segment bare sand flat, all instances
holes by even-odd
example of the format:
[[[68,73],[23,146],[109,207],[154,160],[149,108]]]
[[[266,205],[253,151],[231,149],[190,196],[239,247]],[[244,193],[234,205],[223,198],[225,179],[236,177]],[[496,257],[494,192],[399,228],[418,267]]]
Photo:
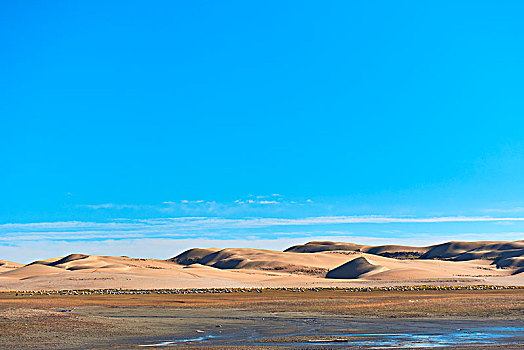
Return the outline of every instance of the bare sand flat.
[[[452,242],[426,247],[415,247],[388,245],[376,247],[337,242],[313,242],[279,251],[243,248],[216,249],[192,249],[167,260],[75,254],[41,260],[25,265],[2,261],[0,267],[0,290],[43,290],[115,288],[148,289],[169,288],[254,287],[364,286],[435,284],[464,284],[524,285],[524,241],[510,242]]]

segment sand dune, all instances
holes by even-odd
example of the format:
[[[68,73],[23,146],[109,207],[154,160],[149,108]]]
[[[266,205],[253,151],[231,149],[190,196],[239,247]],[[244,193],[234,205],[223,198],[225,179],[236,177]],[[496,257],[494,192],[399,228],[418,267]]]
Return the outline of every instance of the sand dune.
[[[30,264],[31,265],[39,265],[53,267],[70,271],[83,270],[112,269],[116,271],[121,270],[125,270],[129,268],[129,264],[123,261],[123,258],[104,256],[92,256],[81,254],[72,254],[65,257],[57,259],[51,259],[51,261],[37,261]]]
[[[38,264],[32,264],[24,266],[19,268],[0,274],[0,277],[5,277],[9,278],[22,279],[30,277],[61,273],[62,271],[61,269],[49,266]]]
[[[176,288],[233,287],[326,286],[422,284],[456,283],[481,284],[524,285],[524,241],[511,242],[452,242],[426,247],[414,247],[393,245],[373,246],[332,242],[313,242],[289,248],[283,251],[243,248],[220,249],[216,248],[201,249],[196,247],[167,260],[77,254],[41,260],[25,265],[1,261],[0,270],[0,290],[99,288]]]
[[[214,248],[203,249],[199,248],[194,248],[189,250],[188,250],[177,256],[169,260],[179,263],[183,265],[188,265],[192,264],[197,263],[206,256],[215,252],[220,249]]]
[[[420,257],[428,251],[432,247],[418,247],[395,245],[381,245],[383,246],[369,247],[366,248],[362,251],[370,254],[379,255],[394,258],[407,259]]]
[[[423,247],[417,247],[393,245],[370,246],[347,243],[324,241],[326,242],[311,242],[301,245],[297,245],[286,249],[285,252],[295,252],[304,253],[330,251],[353,251],[400,259],[442,259],[460,261],[467,261],[481,259],[493,260],[498,267],[520,267],[520,262],[518,257],[524,257],[524,240],[511,242],[488,242],[484,241],[476,242],[449,242],[431,246]]]
[[[507,270],[498,268],[487,260],[457,261],[427,260],[420,259],[408,260],[402,260],[374,255],[365,253],[361,253],[361,258],[365,258],[368,263],[381,269],[368,267],[370,271],[364,271],[361,273],[356,272],[352,274],[348,272],[346,277],[341,276],[337,278],[376,280],[386,281],[391,280],[403,280],[424,279],[450,277],[474,277],[505,276],[512,273],[514,269]],[[355,266],[349,261],[346,268]],[[325,277],[329,278],[333,275],[329,274]],[[353,258],[358,261],[359,258]]]
[[[52,262],[48,263],[49,266],[54,266],[66,264],[71,262],[83,259],[89,258],[89,255],[79,254],[70,254],[70,255]]]
[[[367,246],[357,244],[349,243],[336,242],[326,241],[314,241],[301,245],[296,245],[288,248],[284,250],[284,252],[307,253],[311,253],[329,251],[360,251]]]
[[[524,242],[520,241],[513,242],[448,242],[434,246],[423,255],[420,257],[423,259],[452,259],[459,260],[488,259],[497,258],[503,251],[524,250]]]
[[[12,270],[23,266],[23,264],[21,264],[9,261],[4,260],[0,260],[0,274],[4,272],[7,272]]]
[[[384,269],[383,266],[371,264],[365,257],[358,257],[346,263],[331,270],[326,274],[326,278],[347,279],[353,279],[361,277],[371,272]]]
[[[516,257],[509,257],[501,259],[497,259],[496,265],[500,268],[505,268],[512,267],[517,268],[524,267],[524,257],[520,256]]]
[[[0,268],[17,268],[23,266],[23,264],[18,263],[4,260],[0,260]]]
[[[524,267],[520,268],[514,271],[512,275],[516,275],[523,274],[524,276]]]
[[[220,269],[246,269],[274,271],[297,273],[319,275],[325,275],[329,269],[348,260],[347,255],[318,253],[305,254],[256,249],[240,248],[219,249],[210,249],[206,251],[193,249],[185,252],[169,260],[176,263],[186,265],[196,263]]]
[[[313,252],[334,251],[355,251],[396,258],[417,258],[424,254],[433,247],[432,246],[426,247],[418,247],[395,245],[391,245],[371,246],[348,243],[325,241],[319,242],[318,240],[301,245],[292,246],[284,251],[288,252],[309,253]]]

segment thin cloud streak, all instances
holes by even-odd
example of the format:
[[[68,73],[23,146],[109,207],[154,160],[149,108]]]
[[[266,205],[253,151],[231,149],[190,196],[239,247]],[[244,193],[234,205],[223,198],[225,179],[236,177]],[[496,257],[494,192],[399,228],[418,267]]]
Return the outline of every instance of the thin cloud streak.
[[[312,217],[299,219],[267,218],[244,218],[236,219],[209,217],[194,217],[162,218],[135,220],[127,219],[117,219],[107,222],[90,222],[74,221],[30,223],[9,223],[0,225],[0,244],[45,240],[90,240],[125,239],[166,238],[177,239],[202,237],[200,238],[228,239],[245,237],[248,233],[259,237],[296,236],[324,236],[329,232],[338,231],[345,225],[369,224],[374,225],[401,224],[408,225],[412,224],[475,223],[490,222],[494,224],[515,223],[524,221],[524,218],[490,217],[446,217],[416,218],[369,216],[335,216],[331,217]],[[345,227],[344,231],[350,234],[352,227]],[[384,233],[383,236],[392,236],[392,234]],[[278,232],[282,230],[290,232]]]
[[[376,224],[399,223],[446,223],[469,222],[507,222],[524,221],[523,217],[490,217],[486,216],[476,217],[457,216],[422,218],[391,217],[377,216],[323,216],[321,217],[312,217],[291,219],[277,218],[247,218],[233,219],[213,217],[193,217],[161,218],[132,220],[122,219],[106,222],[92,222],[74,221],[27,223],[12,223],[0,224],[0,232],[11,232],[16,231],[25,232],[33,230],[59,230],[82,229],[90,228],[107,230],[116,229],[122,230],[127,229],[131,230],[151,226],[158,227],[201,228],[211,227],[234,228],[245,228],[279,226],[322,225],[339,224]]]
[[[505,208],[500,208],[484,209],[484,212],[489,213],[497,213],[501,214],[502,213],[520,213],[524,212],[524,207],[522,206],[517,206],[519,207]]]

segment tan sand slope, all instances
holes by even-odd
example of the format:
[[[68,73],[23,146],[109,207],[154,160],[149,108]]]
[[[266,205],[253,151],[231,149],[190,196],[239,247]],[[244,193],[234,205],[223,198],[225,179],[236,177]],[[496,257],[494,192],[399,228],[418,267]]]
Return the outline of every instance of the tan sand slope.
[[[494,259],[500,256],[504,252],[510,252],[508,251],[518,252],[521,256],[524,251],[524,241],[506,242],[491,242],[481,241],[479,242],[449,242],[437,245],[434,246],[423,255],[420,257],[423,259],[452,259],[460,261],[478,259]]]
[[[230,248],[221,250],[213,248],[208,250],[198,249],[192,249],[181,254],[169,260],[182,265],[188,265],[196,263],[220,269],[246,269],[298,273],[316,275],[324,275],[332,267],[347,261],[347,256],[343,254],[315,253],[308,254],[294,253],[258,249],[240,248]]]
[[[0,277],[6,278],[23,279],[36,276],[43,276],[53,274],[62,273],[61,269],[50,266],[38,264],[31,264],[13,270],[2,273]]]
[[[385,281],[395,280],[400,281],[418,280],[422,280],[426,279],[430,276],[435,279],[449,277],[447,273],[442,272],[438,271],[432,271],[430,272],[424,269],[418,268],[405,267],[401,268],[387,269],[384,271],[368,275],[366,277],[368,280]]]
[[[220,250],[217,248],[209,248],[207,249],[195,248],[192,249],[188,250],[177,256],[171,259],[170,260],[182,265],[189,265],[197,263],[205,257]]]
[[[216,249],[191,249],[169,260],[163,260],[76,254],[34,262],[24,266],[0,269],[0,290],[107,288],[197,288],[220,287],[373,286],[408,284],[437,284],[444,283],[524,285],[524,270],[521,246],[524,242],[474,242],[470,245],[452,243],[423,248],[390,245],[377,247],[329,242],[315,242],[297,251],[325,249],[321,252],[301,253],[289,248],[287,252],[244,248]],[[398,259],[376,254],[406,252],[429,252],[436,247],[440,249],[432,251],[438,256],[451,256],[451,258],[431,259],[409,258]],[[478,253],[487,258],[467,260],[463,257],[478,257]],[[334,247],[347,249],[330,250]]]
[[[20,267],[24,265],[22,264],[4,260],[0,260],[0,274],[4,272],[7,272]]]
[[[461,261],[467,261],[481,259],[485,259],[492,260],[499,268],[512,267],[524,267],[524,261],[519,258],[524,258],[524,241],[516,241],[488,242],[484,241],[474,242],[448,242],[432,246],[422,247],[416,247],[393,245],[371,246],[358,245],[350,243],[332,242],[315,242],[317,241],[291,247],[285,250],[288,252],[298,252],[303,253],[329,251],[354,251],[400,259],[441,259]]]
[[[524,267],[523,267],[521,268],[520,268],[516,270],[511,274],[513,275],[517,275],[521,274],[524,275]]]
[[[313,241],[305,244],[292,246],[284,250],[284,252],[305,253],[311,253],[329,251],[360,251],[364,248],[370,247],[364,245],[349,243],[338,242],[324,241]]]
[[[223,269],[199,264],[183,265],[170,261],[150,259],[134,259],[126,257],[71,255],[64,258],[55,258],[35,262],[7,272],[0,273],[0,290],[20,290],[106,288],[135,288],[139,289],[160,288],[197,288],[220,287],[259,287],[263,286],[300,285],[318,281],[332,267],[341,264],[347,259],[347,255],[322,254],[326,256],[308,258],[301,254],[298,260],[313,260],[313,266],[288,264],[283,271],[270,264],[270,257],[286,254],[282,252],[260,251],[248,249],[241,253],[258,260],[239,269]],[[216,261],[220,261],[220,257],[229,255],[224,252]],[[280,259],[279,265],[285,260]],[[248,267],[258,267],[253,270]]]
[[[361,277],[371,272],[384,269],[385,268],[379,265],[374,265],[369,262],[365,257],[358,257],[346,263],[331,270],[326,274],[326,278],[345,279],[353,279]]]
[[[356,278],[370,280],[379,280],[383,281],[394,280],[406,280],[449,277],[475,277],[504,276],[509,275],[515,271],[515,269],[499,269],[488,260],[456,261],[430,260],[423,259],[407,260],[402,260],[390,258],[364,253],[360,253],[363,258],[377,269],[368,267],[370,271],[366,271],[355,269],[353,273],[349,268],[356,268],[349,260],[343,270],[348,274],[335,277],[338,278]],[[364,265],[362,259],[359,266]],[[352,258],[356,260],[360,258]]]
[[[395,245],[390,245],[372,246],[349,243],[325,241],[315,241],[300,245],[293,246],[284,250],[288,252],[307,253],[329,251],[355,251],[396,258],[418,258],[432,248],[432,246],[426,247],[418,247]]]
[[[383,245],[379,246],[371,247],[364,248],[363,252],[370,254],[378,255],[387,257],[405,259],[412,259],[417,258],[426,253],[432,247],[419,247],[396,245]]]
[[[524,256],[515,256],[513,257],[508,257],[498,258],[495,262],[496,266],[500,268],[510,268],[508,267],[519,268],[524,267]]]
[[[0,260],[0,268],[15,268],[23,266],[23,264],[18,263],[4,260]]]
[[[324,276],[328,278],[347,279],[388,280],[406,280],[463,276],[477,277],[504,276],[511,274],[515,269],[502,270],[491,264],[491,260],[449,261],[420,259],[402,260],[355,251],[362,250],[377,252],[393,252],[397,251],[412,252],[428,251],[431,247],[382,246],[378,247],[362,246],[347,244],[331,244],[331,242],[315,242],[309,247],[300,246],[297,251],[316,251],[320,248],[327,250],[315,253],[296,253],[294,249],[289,249],[284,252],[241,248],[220,250],[214,249],[205,250],[199,249],[186,251],[170,261],[189,265],[195,263],[221,269],[235,269],[268,270],[287,272],[295,274],[299,272],[314,275],[322,275],[322,271],[329,269]],[[336,259],[327,259],[329,255],[336,256],[339,262],[342,255],[344,262],[339,265],[329,265],[334,263]],[[328,250],[333,246],[337,248],[351,249],[350,251],[344,250]],[[509,263],[507,267],[515,267]]]
[[[60,269],[62,272],[67,271],[71,271],[86,270],[86,272],[101,271],[124,272],[128,271],[130,269],[141,269],[148,268],[153,269],[157,268],[160,269],[162,264],[165,266],[166,262],[160,260],[148,259],[134,259],[126,257],[119,257],[92,255],[76,254],[72,254],[62,258],[55,258],[42,261],[36,261],[25,266],[26,267],[37,265],[56,268]]]

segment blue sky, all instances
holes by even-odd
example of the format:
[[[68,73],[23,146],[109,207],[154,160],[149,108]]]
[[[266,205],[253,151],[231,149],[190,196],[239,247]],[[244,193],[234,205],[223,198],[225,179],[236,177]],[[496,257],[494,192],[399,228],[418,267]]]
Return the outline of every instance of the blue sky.
[[[453,239],[524,239],[524,177],[524,91],[523,4],[519,1],[383,1],[349,2],[270,1],[258,2],[224,1],[111,1],[70,2],[4,1],[0,5],[0,259],[25,260],[75,251],[104,254],[168,257],[190,245],[284,247],[289,243],[328,238],[364,242],[433,243]],[[286,219],[293,224],[279,225],[266,219]],[[376,222],[375,217],[390,218],[384,222]],[[392,221],[409,217],[415,221]]]

